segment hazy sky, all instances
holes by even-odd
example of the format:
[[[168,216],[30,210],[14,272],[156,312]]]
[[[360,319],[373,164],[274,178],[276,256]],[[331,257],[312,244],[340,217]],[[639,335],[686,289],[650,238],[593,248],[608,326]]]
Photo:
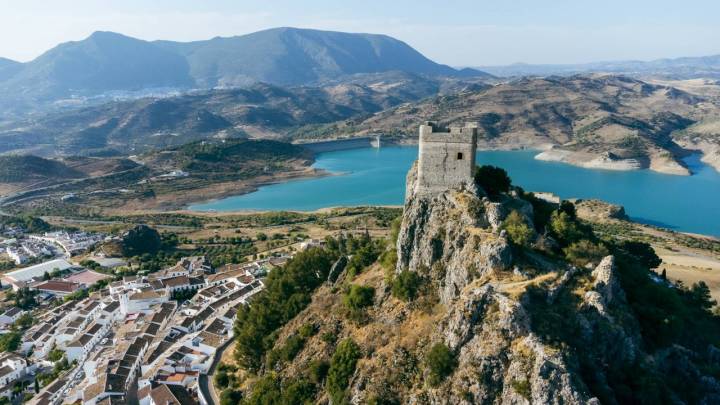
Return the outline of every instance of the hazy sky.
[[[720,0],[446,0],[442,1],[404,0],[263,0],[43,0],[0,0],[0,56],[22,61],[30,60],[61,42],[83,39],[95,30],[109,30],[144,39],[194,40],[236,35],[279,26],[291,26],[355,32],[384,33],[405,41],[435,61],[458,66],[507,64],[517,62],[540,63],[573,63],[606,60],[635,59],[720,54]]]

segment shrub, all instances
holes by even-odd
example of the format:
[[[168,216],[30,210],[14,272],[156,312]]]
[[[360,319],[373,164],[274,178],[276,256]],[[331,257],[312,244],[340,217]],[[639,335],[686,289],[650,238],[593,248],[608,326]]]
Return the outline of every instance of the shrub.
[[[231,389],[226,389],[221,392],[220,398],[220,405],[235,405],[239,403],[242,399],[242,392]]]
[[[579,240],[583,237],[583,233],[574,218],[564,211],[556,211],[551,214],[549,225],[550,225],[550,230],[560,243],[567,246]]]
[[[230,382],[230,378],[226,371],[224,370],[218,370],[214,377],[214,381],[215,385],[219,387],[221,389],[227,388],[229,386]]]
[[[533,235],[533,231],[525,221],[523,216],[517,211],[513,210],[505,219],[502,224],[502,229],[506,230],[512,243],[520,247],[525,247],[529,246]]]
[[[475,183],[485,191],[489,196],[496,196],[501,193],[509,191],[511,184],[511,180],[504,169],[497,167],[488,165],[484,165],[476,168],[474,176]]]
[[[468,206],[468,211],[473,218],[478,218],[482,216],[485,212],[485,207],[483,203],[480,199],[473,199],[469,201]]]
[[[17,350],[20,345],[21,341],[21,333],[12,331],[14,332],[8,332],[0,335],[0,352],[8,352]]]
[[[324,332],[320,337],[321,340],[326,343],[331,345],[335,343],[337,340],[337,335],[333,332]]]
[[[391,289],[392,296],[407,302],[415,299],[421,282],[421,280],[417,273],[407,270],[403,270],[393,278]]]
[[[429,382],[432,386],[436,386],[443,382],[443,380],[453,372],[457,364],[455,357],[449,347],[442,343],[437,343],[432,347],[425,360],[426,366],[429,373]]]
[[[397,217],[391,222],[390,229],[390,240],[394,246],[397,242],[401,225],[402,223],[402,217]]]
[[[526,399],[530,400],[531,396],[531,383],[527,380],[513,380],[511,384],[512,388],[520,395]]]
[[[348,338],[342,341],[338,346],[332,357],[328,371],[327,378],[327,389],[332,399],[333,403],[342,403],[345,396],[345,391],[349,383],[349,380],[354,373],[357,362],[361,355],[359,347],[353,340]]]
[[[290,363],[304,347],[308,338],[314,334],[314,325],[310,324],[305,324],[299,328],[298,333],[288,337],[284,345],[268,353],[266,361],[268,368],[274,368],[279,362]]]
[[[391,271],[395,268],[398,258],[396,249],[393,248],[384,252],[383,252],[379,259],[381,266],[387,271]]]
[[[325,381],[330,365],[327,360],[321,359],[323,360],[315,360],[310,363],[308,369],[308,375],[311,381],[316,384],[321,384]]]
[[[351,310],[360,310],[372,305],[375,292],[374,288],[372,287],[356,285],[351,285],[349,289],[345,294],[343,298],[343,302],[346,307]]]
[[[604,246],[590,242],[589,240],[584,239],[574,243],[562,250],[564,251],[567,260],[578,266],[584,266],[590,263],[598,263],[601,259],[609,254],[608,250]]]
[[[349,279],[360,273],[368,266],[374,263],[380,255],[381,251],[380,246],[372,243],[367,243],[356,251],[350,259],[347,266],[347,272]]]

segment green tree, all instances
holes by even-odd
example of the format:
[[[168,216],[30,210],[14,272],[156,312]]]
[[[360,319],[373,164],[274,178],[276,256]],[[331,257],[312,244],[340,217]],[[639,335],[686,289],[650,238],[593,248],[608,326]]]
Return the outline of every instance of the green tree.
[[[34,324],[34,317],[29,313],[25,313],[22,315],[14,322],[13,327],[14,330],[23,331],[27,329]]]
[[[421,280],[417,273],[407,270],[403,270],[394,277],[391,286],[391,292],[393,296],[404,301],[411,301],[416,299]]]
[[[21,333],[13,331],[9,332],[0,335],[0,352],[8,352],[17,350],[20,345],[21,341]]]
[[[254,371],[258,370],[263,363],[262,358],[266,351],[274,346],[274,342],[277,337],[273,332],[286,323],[310,303],[313,291],[326,280],[331,265],[337,258],[334,253],[323,249],[315,248],[299,253],[282,268],[271,272],[265,282],[266,288],[254,297],[254,305],[239,307],[235,324],[236,344],[235,354],[238,361],[244,367]]]
[[[375,292],[373,287],[357,285],[351,285],[347,292],[343,295],[343,302],[346,307],[352,310],[360,310],[372,305]]]
[[[137,225],[129,230],[123,235],[122,244],[123,255],[127,257],[145,254],[156,254],[160,249],[162,244],[162,240],[158,231],[146,225]]]
[[[256,239],[259,241],[266,241],[268,238],[267,234],[263,233],[264,232],[260,232],[256,234]]]
[[[243,399],[242,392],[238,391],[229,388],[222,391],[220,397],[220,405],[237,405]]]
[[[330,365],[326,359],[322,359],[320,360],[314,360],[309,364],[308,369],[308,374],[310,381],[318,385],[322,384],[325,381]]]
[[[506,171],[501,168],[489,165],[485,165],[476,168],[474,175],[475,183],[483,189],[489,196],[496,196],[501,193],[508,192],[511,186],[511,180]]]
[[[556,211],[551,215],[549,224],[550,226],[550,230],[562,245],[569,245],[583,237],[583,233],[579,227],[575,219],[566,212],[564,211]]]
[[[621,243],[620,248],[626,251],[630,255],[636,258],[641,264],[649,269],[657,268],[662,262],[650,244],[644,242],[634,241],[625,241]]]
[[[337,348],[331,359],[330,366],[328,370],[327,381],[326,385],[328,392],[334,403],[342,403],[345,397],[345,391],[348,387],[349,381],[355,371],[356,365],[361,355],[359,347],[352,339],[348,338],[339,343]]]
[[[429,376],[428,382],[433,386],[439,385],[448,376],[452,373],[457,365],[457,362],[454,355],[447,345],[441,343],[436,343],[431,349],[426,358],[425,362]]]
[[[48,356],[48,359],[53,362],[56,362],[62,359],[64,355],[64,352],[56,347],[53,347]]]
[[[506,230],[512,243],[520,247],[525,247],[529,246],[533,236],[533,231],[525,221],[523,215],[516,210],[513,210],[505,219],[502,224],[502,229]]]
[[[601,259],[609,254],[608,250],[604,246],[597,244],[585,239],[578,241],[567,246],[563,251],[567,260],[578,266],[584,266],[590,263],[598,263]]]
[[[709,311],[713,307],[717,304],[717,301],[713,300],[711,294],[710,289],[704,281],[700,281],[693,284],[689,291],[692,302],[699,307]]]

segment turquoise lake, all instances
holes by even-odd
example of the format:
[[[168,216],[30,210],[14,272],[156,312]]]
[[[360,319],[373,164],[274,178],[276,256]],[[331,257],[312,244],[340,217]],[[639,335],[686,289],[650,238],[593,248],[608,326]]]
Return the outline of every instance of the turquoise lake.
[[[695,175],[689,176],[664,175],[646,170],[625,172],[584,169],[560,163],[538,161],[533,158],[537,151],[483,151],[477,153],[477,163],[499,166],[507,170],[514,183],[529,191],[551,191],[563,198],[597,198],[624,206],[629,216],[638,221],[681,231],[720,236],[720,173],[700,162],[698,156],[689,157],[686,162]],[[278,210],[309,211],[327,207],[367,205],[399,205],[403,203],[406,173],[417,156],[417,148],[410,146],[392,146],[379,149],[369,148],[320,153],[314,166],[338,175],[263,186],[256,192],[195,205],[189,209],[201,211]]]

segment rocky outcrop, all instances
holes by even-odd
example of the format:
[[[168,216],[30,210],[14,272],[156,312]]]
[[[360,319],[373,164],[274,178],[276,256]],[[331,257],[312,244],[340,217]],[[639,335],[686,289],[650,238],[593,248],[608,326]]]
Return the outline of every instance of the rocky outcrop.
[[[511,248],[506,236],[499,232],[500,223],[509,210],[499,204],[480,197],[478,190],[452,190],[433,196],[417,196],[413,194],[416,167],[413,167],[408,176],[408,189],[403,219],[398,238],[397,250],[398,254],[397,272],[406,270],[425,273],[438,280],[442,286],[439,295],[442,302],[447,303],[457,297],[465,286],[474,280],[490,272],[508,269],[512,261]]]
[[[430,403],[512,403],[587,403],[590,399],[583,384],[579,385],[561,353],[543,343],[531,330],[530,317],[523,304],[497,292],[490,284],[469,292],[456,302],[443,323],[439,325],[437,334],[441,340],[458,353],[459,363],[458,368],[451,382],[429,393]],[[479,372],[483,378],[477,378]]]
[[[348,263],[348,259],[347,256],[341,256],[332,266],[328,274],[328,282],[331,284],[335,283],[339,279],[341,275],[344,271]]]
[[[591,221],[600,221],[610,219],[629,220],[623,206],[609,203],[600,200],[592,199],[585,200],[575,199],[569,200],[574,204],[578,217]]]
[[[343,260],[337,262],[330,273],[336,284],[323,286],[308,309],[283,330],[282,337],[293,336],[303,325],[312,324],[321,329],[283,374],[292,379],[318,359],[332,357],[334,341],[352,338],[363,352],[348,382],[346,397],[352,404],[383,402],[421,405],[462,404],[613,404],[641,402],[654,395],[671,403],[719,403],[720,383],[708,370],[720,369],[720,351],[714,345],[695,352],[677,344],[648,349],[652,343],[640,330],[648,324],[637,309],[652,310],[651,306],[639,307],[637,301],[641,290],[625,291],[629,277],[648,277],[650,273],[644,267],[628,268],[629,256],[619,247],[593,267],[577,267],[562,259],[559,248],[538,249],[546,235],[537,235],[534,244],[512,247],[501,224],[515,210],[533,228],[533,206],[512,191],[489,201],[480,189],[460,188],[421,197],[413,194],[414,168],[408,175],[408,193],[398,237],[396,272],[419,272],[422,282],[414,299],[406,301],[392,295],[395,280],[380,263],[350,280],[342,274]],[[346,318],[347,308],[338,292],[340,282],[360,283],[375,288],[375,297],[361,321]],[[446,355],[455,358],[444,379],[434,380],[429,355],[438,343],[447,347]],[[581,217],[586,209],[597,213],[599,203],[579,202],[576,210]],[[605,217],[623,217],[622,206],[602,208]],[[319,403],[327,403],[328,396],[320,393]]]

